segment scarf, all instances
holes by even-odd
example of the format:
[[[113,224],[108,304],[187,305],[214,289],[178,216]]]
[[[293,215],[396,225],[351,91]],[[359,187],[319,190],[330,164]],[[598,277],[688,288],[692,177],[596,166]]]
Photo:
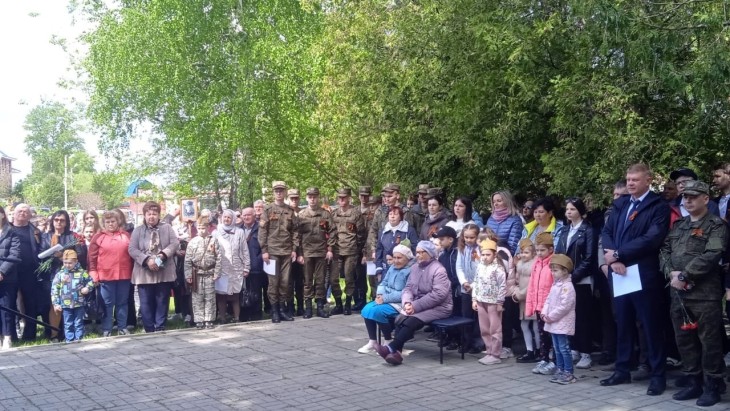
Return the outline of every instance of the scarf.
[[[231,225],[225,225],[223,222],[223,218],[221,218],[218,225],[216,229],[221,235],[226,234],[233,234],[236,227],[235,222],[236,218],[236,214],[233,210],[229,209],[225,209],[222,213],[222,217],[229,215],[232,221]]]
[[[509,211],[506,207],[501,209],[497,209],[493,210],[491,217],[498,223],[501,223],[507,219],[510,215]]]
[[[391,222],[387,222],[384,228],[383,233],[388,233],[386,232],[393,231],[394,233],[397,231],[408,232],[409,228],[408,222],[406,221],[401,221],[397,226],[393,227],[390,223]]]

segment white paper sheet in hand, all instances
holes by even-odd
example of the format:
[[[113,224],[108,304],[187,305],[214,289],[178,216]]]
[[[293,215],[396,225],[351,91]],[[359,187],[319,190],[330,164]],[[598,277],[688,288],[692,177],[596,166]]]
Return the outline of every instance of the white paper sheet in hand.
[[[215,283],[215,291],[220,293],[224,293],[227,294],[228,292],[228,277],[226,276],[222,276],[216,280]]]
[[[272,259],[270,259],[268,264],[266,263],[265,262],[263,268],[265,273],[272,276],[276,274],[276,260]]]
[[[638,264],[637,264],[626,267],[626,273],[624,276],[614,273],[612,274],[613,282],[613,287],[614,297],[617,297],[642,290],[642,287]]]
[[[366,272],[366,274],[372,276],[376,275],[376,266],[374,262],[372,261],[367,261]]]

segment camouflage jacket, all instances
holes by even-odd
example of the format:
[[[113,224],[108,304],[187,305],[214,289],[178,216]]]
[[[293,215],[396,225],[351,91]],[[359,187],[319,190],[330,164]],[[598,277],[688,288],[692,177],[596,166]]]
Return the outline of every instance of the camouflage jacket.
[[[336,229],[336,253],[339,255],[357,255],[362,249],[365,243],[365,238],[367,234],[365,224],[365,219],[358,209],[354,207],[350,207],[346,212],[339,208],[334,211],[332,218]]]
[[[328,249],[332,250],[336,242],[336,229],[329,211],[321,208],[316,209],[308,208],[299,212],[299,236],[301,243],[298,251],[298,255],[306,257],[325,257]]]
[[[271,255],[283,256],[290,255],[297,247],[299,243],[298,220],[292,208],[287,205],[270,204],[266,206],[260,218],[259,231],[259,242],[263,253],[268,253]]]

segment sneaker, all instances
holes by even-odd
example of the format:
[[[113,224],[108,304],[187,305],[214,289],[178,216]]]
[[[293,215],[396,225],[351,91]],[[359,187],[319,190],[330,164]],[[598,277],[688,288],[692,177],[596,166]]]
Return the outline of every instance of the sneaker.
[[[542,367],[539,371],[540,374],[545,375],[550,375],[554,374],[557,370],[557,368],[553,362],[547,362],[547,364]]]
[[[550,378],[549,382],[553,383],[557,383],[564,374],[566,372],[563,370],[559,370]]]
[[[499,358],[502,359],[507,359],[515,357],[512,351],[511,348],[505,348],[503,347],[500,354]]]
[[[190,323],[192,320],[191,314],[190,316],[189,314],[185,316],[184,321],[188,323]]]
[[[666,360],[666,364],[667,366],[677,368],[675,367],[680,367],[682,364],[681,360],[670,357],[667,357]]]
[[[10,350],[12,347],[12,340],[10,336],[4,336],[2,342],[2,350]]]
[[[577,382],[576,378],[573,374],[565,372],[557,382],[558,384],[565,385],[571,384]]]
[[[111,335],[111,331],[105,331],[102,333],[102,337],[110,337]]]
[[[358,349],[357,352],[363,354],[367,354],[375,351],[375,349],[371,341],[368,341],[365,345]]]
[[[728,352],[724,357],[724,361],[727,368],[730,368],[730,352]]]
[[[580,355],[580,359],[575,366],[575,368],[582,369],[587,369],[591,367],[592,365],[592,359],[590,354],[585,353],[581,353]]]
[[[575,350],[571,350],[571,355],[573,363],[574,363],[578,362],[581,358],[581,356],[579,352]]]
[[[532,370],[531,372],[535,374],[541,374],[540,370],[549,362],[542,360],[537,363],[537,364]]]
[[[526,353],[521,356],[516,358],[516,362],[519,363],[533,363],[538,361],[537,357],[535,356],[534,351],[527,351]]]
[[[126,328],[122,328],[118,330],[118,336],[125,336],[130,334],[130,333]]]
[[[485,365],[492,365],[501,363],[501,359],[493,356],[491,355],[487,355],[479,360],[478,361],[479,363]]]

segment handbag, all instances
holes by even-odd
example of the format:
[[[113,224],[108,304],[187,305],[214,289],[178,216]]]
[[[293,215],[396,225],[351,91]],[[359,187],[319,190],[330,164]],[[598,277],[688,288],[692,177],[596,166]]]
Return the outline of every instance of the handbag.
[[[253,292],[247,288],[246,288],[241,291],[240,296],[240,304],[241,308],[249,308],[253,306],[254,304],[254,299]]]

